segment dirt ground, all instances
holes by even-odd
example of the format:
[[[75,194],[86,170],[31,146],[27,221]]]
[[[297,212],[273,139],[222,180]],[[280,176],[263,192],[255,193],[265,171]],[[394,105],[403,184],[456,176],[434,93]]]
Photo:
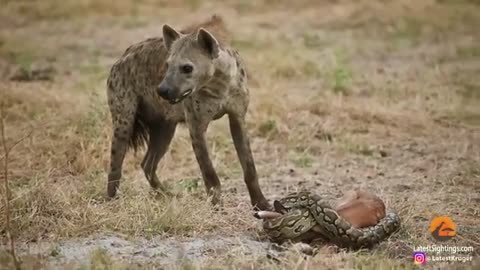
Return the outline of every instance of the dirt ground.
[[[457,236],[444,244],[474,247],[473,263],[427,263],[426,268],[474,269],[480,262],[480,81],[480,6],[476,0],[400,0],[396,1],[306,0],[211,1],[125,0],[29,1],[3,0],[0,9],[0,100],[4,105],[7,147],[15,145],[8,157],[8,176],[11,192],[11,231],[16,239],[17,251],[25,269],[391,269],[416,269],[412,259],[414,247],[437,244],[428,231],[431,219],[442,214],[451,217],[457,226]],[[208,132],[210,152],[223,186],[224,209],[215,212],[208,202],[186,128],[178,128],[169,152],[159,164],[158,174],[179,196],[173,199],[153,195],[140,167],[143,151],[127,154],[119,200],[106,201],[106,172],[109,156],[111,125],[106,99],[105,81],[110,67],[129,45],[149,37],[160,36],[163,23],[179,27],[206,19],[214,13],[223,17],[233,35],[233,45],[246,60],[250,75],[251,102],[247,118],[253,152],[263,191],[270,201],[292,191],[305,189],[334,198],[353,188],[367,189],[379,195],[389,208],[398,212],[402,220],[402,230],[371,250],[330,252],[325,250],[314,256],[305,256],[293,248],[282,250],[273,246],[266,240],[259,223],[253,216],[239,163],[229,134],[227,120],[222,118],[211,125]],[[6,244],[5,191],[2,173],[2,205],[0,209],[0,236]],[[0,269],[12,269],[13,265],[4,245],[0,248]],[[5,152],[2,148],[0,155],[2,172],[5,165]]]

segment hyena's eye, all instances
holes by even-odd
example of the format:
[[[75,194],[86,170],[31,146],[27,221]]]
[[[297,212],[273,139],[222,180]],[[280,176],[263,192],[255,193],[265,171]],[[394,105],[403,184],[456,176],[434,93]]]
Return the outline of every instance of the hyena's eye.
[[[185,65],[180,66],[180,71],[183,73],[188,74],[192,72],[193,70],[193,66],[189,64],[185,64]]]

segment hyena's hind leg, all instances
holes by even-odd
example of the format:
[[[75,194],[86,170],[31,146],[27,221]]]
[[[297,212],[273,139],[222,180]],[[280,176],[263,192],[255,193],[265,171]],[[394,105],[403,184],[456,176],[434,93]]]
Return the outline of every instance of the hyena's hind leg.
[[[152,188],[157,189],[161,189],[162,191],[166,191],[159,180],[157,176],[156,171],[158,164],[161,159],[167,151],[171,141],[174,135],[176,127],[176,123],[162,121],[159,123],[151,124],[149,128],[149,137],[148,148],[144,158],[141,164],[141,166],[149,183]]]
[[[110,167],[108,175],[107,193],[109,197],[114,197],[119,187],[120,181],[122,174],[122,167],[125,156],[128,149],[129,143],[132,139],[138,102],[136,97],[118,99],[116,93],[109,87],[108,94],[108,100],[111,113],[113,134],[111,144],[111,152]]]

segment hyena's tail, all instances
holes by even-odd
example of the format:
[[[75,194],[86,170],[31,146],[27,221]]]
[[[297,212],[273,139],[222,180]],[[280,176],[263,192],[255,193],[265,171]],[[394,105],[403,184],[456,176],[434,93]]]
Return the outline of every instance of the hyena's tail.
[[[144,116],[142,116],[143,108],[142,100],[131,93],[126,94],[127,88],[125,88],[123,80],[119,80],[119,78],[126,77],[126,70],[127,70],[125,62],[118,60],[111,68],[107,81],[107,97],[111,115],[114,130],[122,126],[128,129],[120,134],[123,136],[128,133],[131,134],[129,138],[122,138],[122,141],[128,140],[128,147],[129,149],[133,148],[135,152],[149,141],[149,127],[146,122]],[[132,111],[135,111],[134,119],[131,118]]]
[[[144,121],[141,114],[137,110],[133,127],[132,134],[129,140],[129,148],[133,148],[135,152],[139,149],[143,147],[144,147],[145,143],[148,143],[149,139],[149,127]]]

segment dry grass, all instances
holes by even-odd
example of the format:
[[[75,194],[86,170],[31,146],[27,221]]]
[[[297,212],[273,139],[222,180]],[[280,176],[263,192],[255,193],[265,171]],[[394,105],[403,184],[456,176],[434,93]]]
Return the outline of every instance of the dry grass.
[[[66,240],[98,233],[119,233],[128,237],[232,235],[241,233],[254,238],[262,234],[253,218],[239,165],[224,118],[213,124],[208,134],[213,159],[225,191],[225,208],[215,212],[205,200],[205,193],[186,130],[180,127],[169,152],[159,165],[159,174],[180,197],[172,199],[152,194],[139,166],[143,153],[127,155],[120,199],[105,201],[110,125],[104,86],[109,67],[129,44],[159,34],[164,21],[179,26],[206,18],[213,11],[223,15],[235,35],[234,43],[249,65],[253,95],[248,117],[253,149],[263,188],[270,199],[301,187],[338,197],[344,190],[357,187],[368,188],[380,194],[390,207],[398,210],[404,221],[403,229],[383,248],[360,254],[348,252],[305,259],[294,251],[282,258],[280,263],[236,250],[216,255],[201,265],[181,264],[178,269],[220,269],[227,264],[236,269],[337,269],[404,269],[412,266],[409,251],[393,250],[396,245],[411,247],[434,243],[427,231],[429,220],[436,215],[450,215],[459,227],[458,237],[449,244],[474,246],[479,251],[480,135],[480,62],[479,7],[475,1],[299,1],[294,4],[290,1],[173,1],[61,1],[6,1],[0,12],[0,98],[6,103],[7,144],[33,131],[32,136],[20,143],[10,155],[9,176],[12,188],[12,219],[15,234],[21,242]],[[33,70],[38,64],[55,67],[53,81],[13,82],[7,78],[18,66]],[[99,250],[83,268],[104,269],[155,267],[155,261],[130,265],[117,261]],[[24,264],[35,270],[41,262],[24,256]],[[0,206],[0,231],[4,237],[4,207]]]

